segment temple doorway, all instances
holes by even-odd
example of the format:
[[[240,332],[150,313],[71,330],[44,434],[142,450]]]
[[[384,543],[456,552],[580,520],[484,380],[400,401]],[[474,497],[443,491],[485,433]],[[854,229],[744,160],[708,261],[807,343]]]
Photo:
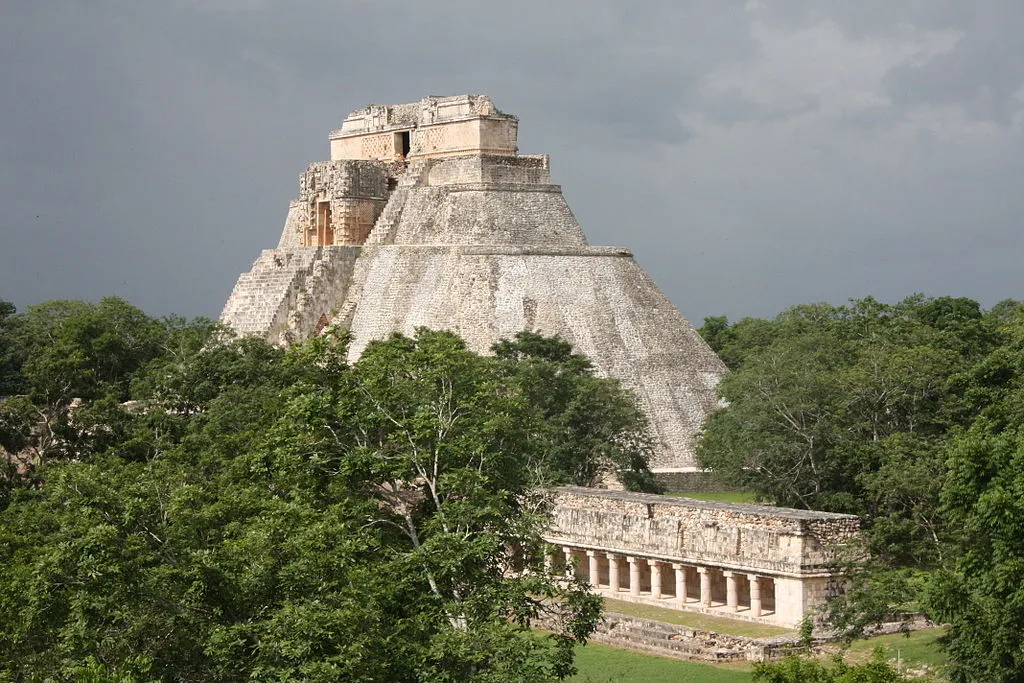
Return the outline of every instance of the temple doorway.
[[[401,159],[405,159],[409,154],[411,149],[411,133],[408,131],[395,134],[395,150]]]
[[[325,246],[334,244],[334,231],[332,225],[332,213],[329,201],[318,201],[316,205],[316,218],[317,240],[318,246]]]

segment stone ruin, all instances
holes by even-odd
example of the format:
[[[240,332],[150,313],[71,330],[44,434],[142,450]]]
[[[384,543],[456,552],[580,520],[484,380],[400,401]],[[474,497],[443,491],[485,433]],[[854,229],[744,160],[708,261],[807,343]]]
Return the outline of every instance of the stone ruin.
[[[634,393],[649,418],[657,443],[651,469],[680,476],[695,469],[694,444],[699,427],[719,403],[715,389],[727,368],[624,248],[589,245],[557,185],[551,183],[548,156],[517,154],[518,118],[498,110],[487,96],[428,97],[414,104],[369,106],[350,114],[330,136],[330,160],[314,162],[300,175],[298,200],[291,202],[278,247],[263,251],[249,272],[240,276],[220,319],[235,330],[282,344],[309,338],[332,324],[351,330],[350,360],[356,360],[370,341],[423,326],[454,331],[475,351],[486,353],[495,342],[525,330],[561,336],[590,358],[600,375],[616,378]],[[614,598],[792,627],[842,585],[834,566],[835,554],[859,528],[856,516],[568,487],[556,491],[548,540],[558,552],[552,562],[587,578],[597,592]]]
[[[850,515],[757,505],[727,503],[636,493],[562,486],[554,491],[553,518],[546,538],[557,550],[551,562],[588,580],[595,592],[610,598],[668,608],[700,612],[794,628],[817,607],[844,588],[838,564],[846,547],[859,531],[859,518]]]
[[[487,96],[428,97],[410,105],[372,105],[352,113],[330,136],[330,160],[312,163],[300,177],[298,199],[291,202],[278,247],[263,251],[248,273],[241,274],[220,319],[241,334],[258,335],[276,344],[305,339],[336,323],[352,331],[351,358],[356,359],[370,341],[423,326],[459,333],[473,350],[486,353],[494,342],[524,330],[561,336],[590,358],[599,374],[616,378],[634,393],[650,421],[657,445],[651,468],[662,473],[695,469],[694,442],[699,427],[718,404],[715,387],[727,368],[624,248],[590,246],[557,185],[551,182],[548,155],[519,155],[517,145],[518,118],[498,110]]]

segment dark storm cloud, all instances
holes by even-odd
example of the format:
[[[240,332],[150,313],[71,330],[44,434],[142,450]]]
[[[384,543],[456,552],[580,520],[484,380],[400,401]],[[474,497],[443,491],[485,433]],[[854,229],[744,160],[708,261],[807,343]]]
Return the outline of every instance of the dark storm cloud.
[[[1014,113],[1019,110],[1024,66],[1024,43],[1020,39],[1020,32],[1024,24],[1024,4],[1011,0],[994,3],[995,11],[971,13],[960,18],[964,36],[951,51],[923,64],[903,67],[893,72],[886,83],[896,102],[904,105],[924,103],[947,105],[962,105],[973,118],[988,118],[1004,124],[1011,124]]]
[[[519,115],[522,151],[552,153],[553,172],[593,243],[629,245],[667,293],[692,320],[717,313],[769,315],[792,303],[872,294],[892,300],[918,290],[974,296],[989,304],[1005,296],[1024,297],[1017,274],[1024,165],[1024,50],[1015,35],[1024,12],[1015,0],[964,2],[799,0],[697,3],[587,1],[505,3],[444,0],[429,3],[372,1],[168,0],[161,2],[43,0],[6,4],[0,36],[0,296],[23,305],[49,298],[123,295],[151,312],[216,315],[238,273],[276,240],[299,173],[308,162],[327,157],[326,135],[349,111],[366,104],[411,101],[430,93],[489,92],[501,108]]]

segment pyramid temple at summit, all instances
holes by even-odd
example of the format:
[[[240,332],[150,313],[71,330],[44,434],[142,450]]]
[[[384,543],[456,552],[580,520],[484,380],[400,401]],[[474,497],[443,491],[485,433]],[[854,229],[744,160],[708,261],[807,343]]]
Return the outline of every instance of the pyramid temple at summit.
[[[428,97],[412,104],[368,106],[349,115],[330,136],[330,160],[314,162],[300,175],[298,198],[290,204],[279,245],[262,252],[250,271],[240,276],[220,318],[242,335],[257,335],[277,344],[303,340],[335,324],[351,330],[350,356],[354,361],[370,341],[398,332],[412,334],[419,325],[459,333],[473,350],[488,354],[493,343],[525,330],[560,336],[591,359],[599,375],[614,377],[635,394],[650,420],[657,445],[651,468],[658,472],[684,471],[695,467],[694,442],[702,423],[719,406],[715,388],[727,368],[624,247],[590,246],[559,188],[551,182],[548,155],[518,155],[518,119],[497,109],[489,96]]]

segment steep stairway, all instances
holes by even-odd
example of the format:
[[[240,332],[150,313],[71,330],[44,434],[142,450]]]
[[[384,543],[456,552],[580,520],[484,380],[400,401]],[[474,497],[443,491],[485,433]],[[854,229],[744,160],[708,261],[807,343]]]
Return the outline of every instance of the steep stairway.
[[[264,336],[273,327],[284,322],[289,305],[293,302],[320,255],[321,248],[301,248],[288,250],[264,250],[248,272],[241,275],[221,315],[221,320],[231,326],[240,336],[251,335]]]

